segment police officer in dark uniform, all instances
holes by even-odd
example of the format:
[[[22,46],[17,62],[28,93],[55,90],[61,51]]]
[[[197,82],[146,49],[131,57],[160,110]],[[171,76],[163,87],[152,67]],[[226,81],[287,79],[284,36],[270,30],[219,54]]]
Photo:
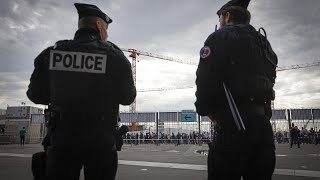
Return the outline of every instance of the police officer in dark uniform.
[[[30,100],[37,104],[49,105],[50,113],[51,111],[49,126],[50,132],[50,145],[47,149],[47,156],[46,173],[48,179],[59,180],[63,179],[74,180],[79,178],[81,167],[84,171],[85,179],[94,180],[107,180],[114,179],[116,174],[118,162],[115,141],[116,127],[118,119],[119,108],[119,104],[128,105],[133,102],[136,96],[136,89],[134,85],[130,63],[123,53],[116,45],[106,41],[108,36],[107,31],[109,25],[112,21],[107,15],[94,5],[76,3],[75,6],[79,15],[78,29],[73,40],[67,40],[59,41],[53,46],[46,48],[34,61],[35,68],[30,80],[29,88],[27,94]]]
[[[250,0],[233,0],[224,5],[217,13],[219,17],[220,24],[220,28],[209,36],[200,52],[200,61],[198,66],[196,83],[197,87],[195,104],[198,114],[209,117],[216,125],[216,135],[209,151],[208,162],[208,179],[222,180],[245,179],[264,180],[271,179],[274,171],[275,161],[275,148],[270,120],[272,114],[271,107],[271,102],[274,98],[274,86],[276,75],[277,56],[273,51],[268,41],[265,33],[263,35],[249,24],[251,16],[247,8]],[[245,129],[239,130],[236,125],[226,94],[223,84],[229,89],[243,122]]]

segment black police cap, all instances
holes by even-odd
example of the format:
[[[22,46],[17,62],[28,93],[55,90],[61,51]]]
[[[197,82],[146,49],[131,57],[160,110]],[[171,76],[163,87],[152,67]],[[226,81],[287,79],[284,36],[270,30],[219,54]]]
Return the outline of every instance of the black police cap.
[[[112,21],[112,19],[99,9],[97,6],[89,4],[76,3],[74,4],[77,10],[79,15],[79,19],[83,18],[84,17],[93,16],[98,17],[102,19],[108,24],[110,24]]]
[[[239,6],[245,8],[246,10],[249,4],[250,0],[232,0],[230,1],[221,7],[221,9],[217,11],[217,15],[220,16],[222,12],[222,11],[231,6]]]

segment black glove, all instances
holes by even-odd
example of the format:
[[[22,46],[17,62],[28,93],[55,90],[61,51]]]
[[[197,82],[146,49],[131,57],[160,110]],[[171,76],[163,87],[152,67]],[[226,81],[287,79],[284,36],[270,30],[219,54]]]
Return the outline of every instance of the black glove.
[[[121,149],[123,145],[123,137],[121,137],[129,131],[129,130],[128,126],[122,126],[117,130],[116,139],[116,147],[117,151],[121,151]]]

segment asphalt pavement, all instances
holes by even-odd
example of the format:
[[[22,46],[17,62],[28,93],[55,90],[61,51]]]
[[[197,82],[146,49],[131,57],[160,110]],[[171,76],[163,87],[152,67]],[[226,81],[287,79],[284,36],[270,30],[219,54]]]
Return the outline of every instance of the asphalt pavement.
[[[131,179],[140,180],[144,179],[161,180],[203,180],[207,178],[206,167],[207,158],[206,153],[198,153],[204,152],[208,149],[207,145],[182,145],[178,146],[172,145],[162,145],[158,146],[150,144],[151,145],[124,145],[123,149],[119,154],[119,165],[116,180],[123,180]],[[273,178],[275,180],[320,180],[320,145],[304,145],[299,149],[296,147],[290,149],[288,144],[278,144],[276,152],[277,159],[276,168]],[[25,180],[32,179],[31,168],[31,155],[39,151],[43,148],[38,144],[28,144],[24,146],[16,145],[0,145],[0,180]],[[82,174],[80,179],[84,179]]]

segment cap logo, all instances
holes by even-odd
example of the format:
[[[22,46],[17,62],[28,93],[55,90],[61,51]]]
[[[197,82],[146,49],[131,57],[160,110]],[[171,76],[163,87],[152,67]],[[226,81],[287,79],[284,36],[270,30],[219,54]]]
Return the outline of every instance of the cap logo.
[[[200,57],[203,59],[209,57],[211,53],[211,51],[210,47],[206,46],[204,46],[200,51]]]

